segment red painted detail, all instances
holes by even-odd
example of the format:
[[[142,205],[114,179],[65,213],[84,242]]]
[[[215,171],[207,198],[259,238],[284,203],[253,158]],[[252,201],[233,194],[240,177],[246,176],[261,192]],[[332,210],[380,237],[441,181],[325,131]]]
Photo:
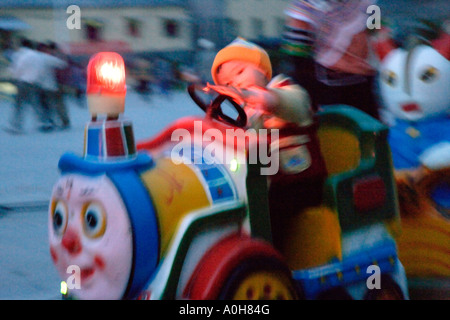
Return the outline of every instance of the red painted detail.
[[[432,47],[448,60],[450,60],[450,34],[444,32],[439,38],[431,42]]]
[[[385,203],[387,195],[386,188],[383,180],[378,176],[374,176],[361,179],[355,182],[353,186],[353,200],[355,208],[360,211],[366,211],[378,208],[382,206]]]
[[[58,256],[55,249],[53,248],[55,247],[50,247],[50,251],[51,257],[54,263],[56,264],[58,260]]]
[[[110,128],[105,128],[105,135],[107,152],[105,153],[109,156],[121,156],[126,154],[124,147],[124,142],[123,140],[121,127],[108,127]]]
[[[105,268],[105,264],[104,260],[101,256],[97,254],[96,256],[95,254],[94,261],[95,265],[99,268],[97,269],[103,270]]]
[[[418,104],[414,103],[409,103],[407,104],[403,104],[401,107],[403,111],[408,112],[421,111],[421,109]]]
[[[382,61],[389,53],[397,48],[393,40],[389,38],[384,40],[374,43],[374,50],[380,61]]]
[[[93,276],[95,272],[95,268],[89,267],[90,268],[85,268],[81,269],[81,273],[80,278],[81,276],[81,281],[84,282],[86,281]]]
[[[79,236],[77,232],[71,229],[68,229],[63,236],[61,244],[71,255],[77,255],[82,252],[82,247],[81,242]]]

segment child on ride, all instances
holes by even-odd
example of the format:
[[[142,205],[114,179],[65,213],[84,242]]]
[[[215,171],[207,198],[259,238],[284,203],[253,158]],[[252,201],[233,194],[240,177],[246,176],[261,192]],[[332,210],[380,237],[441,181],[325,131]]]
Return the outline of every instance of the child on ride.
[[[278,75],[272,79],[272,68],[269,56],[265,50],[258,46],[241,38],[238,38],[217,53],[211,69],[213,79],[216,85],[207,85],[218,92],[233,97],[236,101],[245,103],[244,109],[248,117],[248,125],[256,129],[262,128],[279,130],[279,141],[272,141],[271,146],[278,145],[280,164],[278,173],[270,177],[269,196],[269,202],[272,219],[272,228],[275,246],[279,240],[277,235],[282,236],[285,222],[290,215],[300,212],[303,207],[320,205],[322,198],[323,183],[327,175],[325,163],[320,150],[318,138],[316,134],[317,127],[307,92],[284,75]],[[274,217],[274,212],[284,213]]]

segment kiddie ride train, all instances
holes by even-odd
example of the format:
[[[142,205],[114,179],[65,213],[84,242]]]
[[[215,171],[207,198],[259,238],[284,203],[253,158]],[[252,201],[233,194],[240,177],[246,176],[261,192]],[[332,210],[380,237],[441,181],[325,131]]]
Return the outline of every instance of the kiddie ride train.
[[[322,205],[298,213],[285,231],[289,246],[281,251],[273,248],[270,216],[281,212],[268,212],[267,176],[261,174],[262,163],[249,161],[252,142],[264,139],[249,135],[245,142],[227,138],[227,130],[234,132],[246,124],[246,116],[242,108],[228,97],[220,95],[210,103],[202,103],[203,90],[192,86],[189,90],[191,96],[206,112],[206,118],[186,118],[178,120],[154,138],[135,145],[131,123],[124,118],[125,76],[123,59],[115,53],[99,53],[91,59],[88,68],[88,99],[92,118],[85,130],[84,155],[64,154],[59,161],[61,177],[54,187],[49,212],[49,237],[51,256],[67,290],[63,293],[66,298],[89,299],[246,299],[408,299],[408,294],[404,270],[398,258],[394,237],[399,225],[398,207],[385,126],[353,108],[340,106],[319,113],[319,136],[329,175],[325,184]],[[226,103],[236,109],[237,117],[228,116],[223,109]],[[223,151],[221,159],[211,149]],[[73,269],[79,271],[78,287]],[[193,138],[180,141],[180,135]]]

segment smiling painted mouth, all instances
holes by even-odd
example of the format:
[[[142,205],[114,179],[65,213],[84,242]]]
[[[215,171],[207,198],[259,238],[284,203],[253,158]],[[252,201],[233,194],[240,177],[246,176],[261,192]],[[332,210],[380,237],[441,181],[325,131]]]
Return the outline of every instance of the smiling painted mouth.
[[[405,112],[420,112],[421,110],[421,109],[418,104],[412,103],[408,103],[410,104],[406,104],[402,105],[402,110]]]
[[[88,279],[95,273],[95,269],[93,268],[85,268],[81,270],[81,280],[83,281]]]

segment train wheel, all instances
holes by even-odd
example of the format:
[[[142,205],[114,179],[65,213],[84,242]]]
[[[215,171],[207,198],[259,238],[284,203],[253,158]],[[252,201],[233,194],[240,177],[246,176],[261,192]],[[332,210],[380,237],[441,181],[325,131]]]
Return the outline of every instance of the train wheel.
[[[291,277],[289,270],[284,267],[278,260],[271,258],[260,258],[245,261],[234,269],[226,281],[219,295],[219,299],[232,300],[294,300],[299,299],[298,291]]]
[[[391,277],[387,275],[383,275],[381,278],[381,289],[372,289],[368,291],[364,299],[367,300],[405,300],[404,294],[399,286]]]

